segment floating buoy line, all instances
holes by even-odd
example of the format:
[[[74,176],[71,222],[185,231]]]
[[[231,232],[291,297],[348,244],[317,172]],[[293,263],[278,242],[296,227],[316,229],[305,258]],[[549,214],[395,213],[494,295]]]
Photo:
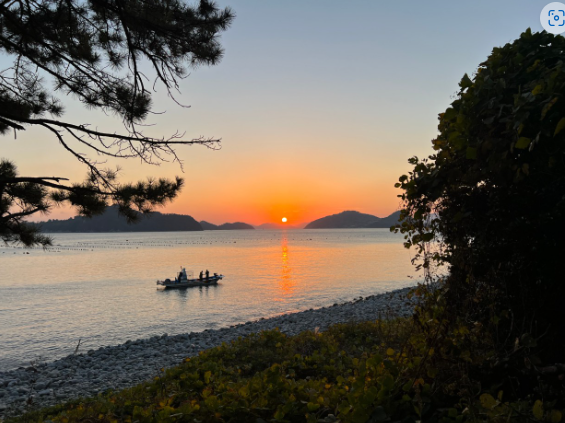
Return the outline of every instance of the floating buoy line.
[[[69,242],[69,244],[55,244],[46,248],[40,247],[7,246],[5,245],[0,245],[0,254],[30,254],[30,252],[55,253],[66,252],[89,252],[103,250],[129,250],[143,248],[176,248],[186,246],[207,246],[230,245],[248,241],[255,243],[269,243],[280,244],[281,240],[280,235],[261,239],[243,238],[237,240],[231,239],[221,240],[223,239],[205,240],[201,237],[196,240],[157,240],[153,241],[149,240],[113,240],[91,241],[83,241]],[[313,238],[291,237],[286,237],[284,241],[313,241]]]

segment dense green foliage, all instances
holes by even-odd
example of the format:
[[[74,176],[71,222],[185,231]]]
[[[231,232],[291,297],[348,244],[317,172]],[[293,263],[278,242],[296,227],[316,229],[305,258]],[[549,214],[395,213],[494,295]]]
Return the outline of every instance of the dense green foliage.
[[[565,295],[561,262],[565,254],[565,130],[565,38],[545,33],[533,33],[529,29],[515,41],[500,48],[495,48],[473,77],[464,76],[456,99],[440,117],[439,134],[432,142],[436,153],[423,160],[412,157],[413,171],[399,179],[405,207],[401,229],[406,235],[408,246],[417,245],[425,267],[436,261],[449,263],[450,275],[447,279],[449,301],[453,314],[466,313],[469,319],[484,322],[492,317],[486,310],[508,311],[508,339],[512,345],[516,337],[528,332],[537,337],[549,331],[545,340],[565,347],[564,309],[561,304]],[[429,250],[428,241],[438,241],[442,248]],[[561,353],[556,357],[547,350],[547,359],[561,359]]]
[[[349,422],[354,423],[401,422],[524,421],[561,422],[562,410],[556,409],[554,403],[539,401],[508,401],[509,395],[494,384],[482,386],[471,378],[471,369],[488,359],[492,341],[476,328],[459,326],[446,337],[441,329],[447,324],[422,311],[420,320],[379,321],[335,326],[323,333],[305,332],[292,338],[277,331],[262,332],[206,351],[197,356],[186,360],[180,366],[165,370],[154,380],[120,392],[113,392],[34,412],[6,422],[21,423],[45,421],[63,423],[86,422],[269,422]],[[465,348],[471,339],[475,348],[473,354]],[[436,335],[431,341],[425,337],[428,329]],[[436,297],[436,306],[443,302]]]
[[[0,73],[0,133],[11,134],[33,126],[45,130],[53,142],[59,142],[61,148],[84,165],[88,173],[85,182],[69,184],[64,176],[56,173],[51,176],[22,176],[17,174],[15,165],[7,159],[0,162],[0,239],[7,243],[37,244],[48,245],[50,240],[25,223],[25,218],[37,213],[46,213],[55,204],[65,203],[74,207],[81,216],[100,214],[108,204],[116,204],[129,221],[135,220],[138,212],[146,213],[176,196],[182,186],[182,180],[150,180],[134,183],[118,183],[116,170],[103,167],[105,162],[89,157],[90,153],[105,160],[109,158],[137,158],[146,163],[158,163],[163,160],[180,161],[174,148],[180,145],[202,144],[215,149],[220,140],[200,138],[186,140],[178,133],[159,138],[145,136],[140,127],[151,111],[152,90],[160,84],[172,95],[178,88],[178,80],[186,76],[190,66],[217,64],[223,53],[218,37],[230,24],[234,16],[230,8],[220,9],[210,0],[202,0],[189,4],[176,0],[24,0],[3,2],[0,6],[0,51],[14,62]],[[121,117],[125,133],[107,132],[92,128],[86,122],[70,122],[62,120],[63,108],[57,96],[72,96],[86,107]],[[154,81],[147,79],[151,72],[156,76]]]

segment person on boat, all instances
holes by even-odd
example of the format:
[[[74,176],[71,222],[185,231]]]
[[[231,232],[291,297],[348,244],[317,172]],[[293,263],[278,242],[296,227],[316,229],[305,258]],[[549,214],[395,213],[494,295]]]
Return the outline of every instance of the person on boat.
[[[209,277],[209,273],[208,268],[205,273],[206,274],[206,278],[208,281]]]
[[[216,273],[214,273],[214,278],[217,278],[218,274]]]
[[[203,278],[203,271],[201,271],[199,275],[199,280],[202,280]]]
[[[175,278],[175,283],[179,282],[177,283],[180,283],[182,280],[182,271],[180,271],[178,277],[179,278]]]

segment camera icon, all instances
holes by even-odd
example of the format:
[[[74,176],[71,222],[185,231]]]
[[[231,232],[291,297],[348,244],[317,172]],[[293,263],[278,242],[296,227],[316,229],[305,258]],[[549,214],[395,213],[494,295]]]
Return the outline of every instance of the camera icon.
[[[549,10],[548,15],[549,18],[548,21],[549,26],[564,26],[565,24],[565,10]]]
[[[558,2],[553,2],[546,5],[542,10],[540,14],[540,22],[542,27],[549,33],[556,34],[554,35],[565,33],[565,4]]]

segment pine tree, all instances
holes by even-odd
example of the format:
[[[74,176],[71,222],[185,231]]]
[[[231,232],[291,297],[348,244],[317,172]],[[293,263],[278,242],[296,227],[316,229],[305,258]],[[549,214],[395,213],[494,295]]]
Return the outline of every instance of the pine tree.
[[[137,158],[148,164],[170,159],[180,162],[173,148],[179,145],[199,144],[212,148],[219,147],[219,140],[203,138],[187,140],[178,132],[166,138],[146,137],[140,127],[151,110],[151,89],[160,82],[173,98],[178,89],[178,81],[186,76],[189,68],[199,65],[214,65],[221,59],[223,51],[218,39],[220,33],[228,28],[235,15],[229,8],[221,9],[209,0],[201,0],[194,6],[175,0],[8,0],[0,3],[0,51],[14,60],[12,66],[0,72],[0,132],[9,135],[33,126],[42,128],[58,140],[62,148],[86,166],[88,175],[85,181],[71,184],[65,177],[19,176],[14,162],[4,159],[0,160],[0,236],[5,243],[21,243],[26,246],[50,244],[50,239],[39,232],[38,228],[25,222],[26,217],[38,213],[47,213],[54,204],[67,203],[74,207],[80,215],[89,216],[102,213],[109,204],[117,204],[121,213],[130,220],[134,220],[139,212],[148,213],[155,207],[173,199],[182,187],[183,180],[177,177],[174,181],[162,179],[125,184],[118,182],[116,170],[105,169],[100,162],[78,152],[77,147],[86,147],[94,154],[112,158]],[[123,133],[103,132],[83,124],[63,120],[63,107],[59,99],[60,95],[70,95],[91,109],[97,109],[120,117],[124,125]],[[142,70],[152,67],[155,77],[149,80]]]

